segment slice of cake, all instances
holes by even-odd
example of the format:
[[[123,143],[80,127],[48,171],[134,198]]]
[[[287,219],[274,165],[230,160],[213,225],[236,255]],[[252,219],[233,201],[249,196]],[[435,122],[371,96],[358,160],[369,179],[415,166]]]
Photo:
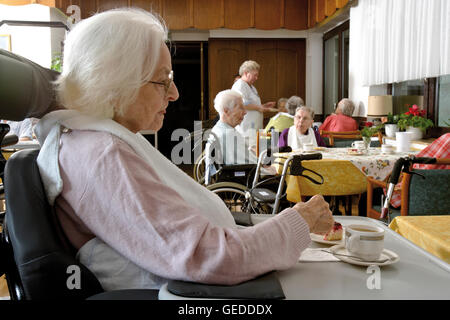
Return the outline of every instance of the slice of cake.
[[[337,222],[335,222],[333,227],[329,232],[325,234],[324,239],[324,240],[331,241],[341,240],[343,235],[343,229],[341,224]]]

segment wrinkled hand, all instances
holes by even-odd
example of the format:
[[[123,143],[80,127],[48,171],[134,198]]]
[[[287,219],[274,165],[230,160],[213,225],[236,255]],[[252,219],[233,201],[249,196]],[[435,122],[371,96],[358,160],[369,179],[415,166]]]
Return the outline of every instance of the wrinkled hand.
[[[334,220],[328,204],[321,195],[314,195],[309,201],[305,202],[300,202],[296,204],[293,208],[297,210],[302,217],[307,222],[312,233],[324,234],[330,230],[334,224]]]

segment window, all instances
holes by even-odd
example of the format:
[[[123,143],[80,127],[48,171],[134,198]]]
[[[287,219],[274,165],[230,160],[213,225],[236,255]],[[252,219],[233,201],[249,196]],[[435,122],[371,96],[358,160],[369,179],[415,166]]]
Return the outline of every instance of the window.
[[[438,78],[438,82],[437,107],[437,123],[438,127],[450,127],[450,75],[446,75]]]
[[[348,97],[349,61],[349,22],[347,21],[334,29],[324,34],[323,75],[323,103],[324,101],[323,109],[324,117],[334,112],[335,107],[342,98]]]
[[[423,80],[411,80],[413,81],[408,81],[396,83],[392,84],[393,106],[393,114],[399,114],[408,111],[408,107],[415,104],[422,108],[425,108],[424,101],[424,94],[425,84]]]

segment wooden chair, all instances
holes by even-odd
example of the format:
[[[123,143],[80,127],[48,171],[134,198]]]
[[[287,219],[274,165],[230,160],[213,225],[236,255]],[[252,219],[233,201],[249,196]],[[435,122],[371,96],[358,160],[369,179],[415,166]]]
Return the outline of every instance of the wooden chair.
[[[409,215],[450,215],[450,202],[448,199],[448,191],[450,188],[450,170],[442,169],[422,170],[424,169],[415,169],[412,171],[425,177],[425,180],[420,176],[415,174],[403,173],[400,187],[394,190],[401,192],[401,209],[391,209],[391,220],[396,216],[400,215],[404,216]],[[388,178],[384,181],[375,180],[371,177],[367,177],[367,217],[378,219],[380,218],[382,203],[379,207],[373,205],[374,188],[386,188],[388,184]],[[437,159],[436,164],[450,164],[450,159],[444,158]]]
[[[337,132],[320,130],[320,135],[323,137],[328,137],[328,143],[330,147],[335,147],[335,140],[338,139],[345,141],[349,143],[344,143],[346,147],[350,146],[352,141],[362,139],[361,131],[360,130],[350,131],[345,131]],[[378,137],[378,139],[381,146],[383,137],[381,131],[376,132],[376,134],[372,135]]]

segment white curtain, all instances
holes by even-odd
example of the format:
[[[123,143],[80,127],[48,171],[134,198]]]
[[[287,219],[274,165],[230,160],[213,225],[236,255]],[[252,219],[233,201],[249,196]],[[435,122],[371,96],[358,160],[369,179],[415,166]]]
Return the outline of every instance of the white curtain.
[[[354,41],[353,48],[353,55],[358,64],[357,70],[362,84],[366,86],[404,81],[450,74],[450,0],[359,0],[357,5],[351,8],[350,15],[350,42]],[[352,59],[352,51],[349,58]]]

